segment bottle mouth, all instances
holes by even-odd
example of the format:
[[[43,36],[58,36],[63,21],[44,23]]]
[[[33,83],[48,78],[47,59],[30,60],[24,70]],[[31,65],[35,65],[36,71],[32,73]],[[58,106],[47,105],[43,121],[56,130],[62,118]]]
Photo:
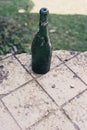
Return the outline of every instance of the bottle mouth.
[[[46,8],[41,8],[40,10],[40,14],[48,14],[49,12],[50,11]]]

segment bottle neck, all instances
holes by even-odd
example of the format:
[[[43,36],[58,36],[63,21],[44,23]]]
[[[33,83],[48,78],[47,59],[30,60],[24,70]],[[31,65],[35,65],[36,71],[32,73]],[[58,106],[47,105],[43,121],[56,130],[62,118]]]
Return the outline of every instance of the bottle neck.
[[[40,34],[46,37],[48,37],[48,15],[46,14],[40,14],[40,18],[39,27]]]
[[[40,23],[39,26],[39,31],[42,36],[48,37],[48,23],[47,23],[43,22],[45,23]]]

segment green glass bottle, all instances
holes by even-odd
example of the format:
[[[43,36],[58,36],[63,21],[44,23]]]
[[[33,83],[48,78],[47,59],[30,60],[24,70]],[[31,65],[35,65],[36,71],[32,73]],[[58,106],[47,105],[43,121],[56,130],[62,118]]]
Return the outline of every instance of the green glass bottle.
[[[48,16],[49,12],[47,8],[41,8],[40,11],[40,17],[39,26],[39,30],[35,36],[33,40],[31,48],[32,56],[32,69],[35,73],[39,74],[43,74],[47,73],[50,69],[51,62],[52,50],[50,41],[48,33]]]

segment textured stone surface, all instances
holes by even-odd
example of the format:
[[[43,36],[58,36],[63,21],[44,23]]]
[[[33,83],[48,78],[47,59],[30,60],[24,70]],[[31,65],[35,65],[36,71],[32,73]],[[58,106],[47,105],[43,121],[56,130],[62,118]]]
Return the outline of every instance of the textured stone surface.
[[[87,130],[87,91],[85,92],[81,95],[76,98],[71,102],[64,107],[64,108],[66,112],[73,121],[74,122],[79,126],[80,130]]]
[[[80,92],[84,90],[85,88],[86,90],[86,86],[76,77],[75,76],[74,74],[63,65],[60,66],[54,70],[50,72],[42,77],[38,79],[39,82],[43,87],[51,96],[57,103],[59,105],[61,105],[66,102],[70,99],[72,98]]]
[[[5,59],[6,58],[7,58],[12,55],[11,53],[9,54],[2,56],[4,55],[0,55],[0,61]]]
[[[17,91],[9,95],[5,98],[3,98],[3,100],[6,105],[14,117],[22,128],[24,130],[26,128],[27,128],[39,120],[46,115],[51,111],[55,110],[56,108],[55,104],[52,101],[43,91],[37,83],[33,81],[34,82],[31,82],[25,86],[21,88]]]
[[[73,59],[66,63],[74,72],[78,74],[79,77],[80,75],[81,79],[83,79],[87,84],[87,52],[83,52],[85,53],[82,53]]]
[[[64,114],[59,111],[56,112],[52,113],[51,113],[45,118],[34,126],[33,126],[30,128],[26,130],[76,130],[74,127],[70,122],[65,116],[66,115],[62,115]]]
[[[1,61],[0,62],[0,94],[4,94],[8,93],[13,90],[20,86],[21,85],[32,79],[31,77],[24,69],[16,59],[12,56],[10,57],[5,59]]]
[[[0,130],[20,130],[20,129],[13,119],[9,114],[6,109],[0,101]]]
[[[36,74],[32,71],[31,64],[31,55],[24,53],[23,54],[17,55],[16,56],[21,63],[32,76],[35,77],[42,76],[40,74]]]
[[[60,51],[62,50],[58,51],[54,51],[52,56],[52,60],[51,69],[47,74],[43,75],[37,75],[32,72],[31,67],[31,55],[27,54],[26,53],[13,56],[9,55],[10,56],[1,56],[0,63],[0,130],[55,130],[86,130],[87,128],[87,86],[85,82],[87,83],[87,52],[82,53],[78,54],[77,52],[65,51]]]
[[[72,58],[79,54],[79,52],[73,51],[69,51],[63,50],[61,51],[60,49],[59,51],[55,51],[57,55],[61,60],[66,62]]]
[[[61,62],[60,61],[57,56],[58,51],[53,51],[52,55],[52,59],[51,63],[52,61],[51,65],[51,69],[56,67],[56,66],[60,65]]]

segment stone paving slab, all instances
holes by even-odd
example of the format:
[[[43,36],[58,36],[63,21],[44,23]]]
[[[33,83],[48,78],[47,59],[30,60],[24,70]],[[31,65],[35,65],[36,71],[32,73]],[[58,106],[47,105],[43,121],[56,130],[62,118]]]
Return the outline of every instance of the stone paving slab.
[[[57,57],[59,57],[62,62],[66,62],[71,59],[80,54],[80,52],[72,51],[60,50],[56,51],[54,51]]]
[[[0,103],[0,130],[20,130],[20,129],[11,116],[10,116],[5,108],[1,102]]]
[[[41,119],[48,114],[48,113],[53,111],[57,109],[56,105],[52,102],[52,101],[43,91],[38,84],[34,81],[32,82],[31,82],[25,86],[21,88],[7,96],[3,98],[4,103],[5,103],[9,110],[17,121],[18,123],[22,128],[24,130],[32,125],[36,122]]]
[[[80,79],[84,79],[83,80],[87,85],[87,52],[83,52],[85,53],[82,53],[76,57],[66,63],[75,73],[78,73],[76,74],[82,78]]]
[[[87,130],[87,91],[85,92],[81,95],[75,98],[75,99],[65,106],[64,105],[64,109],[69,116],[73,121],[74,122],[79,126],[79,130]]]
[[[62,105],[69,100],[75,96],[82,91],[86,89],[86,85],[85,85],[76,77],[75,76],[67,67],[62,64],[62,65],[59,66],[59,67],[43,76],[39,78],[38,77],[38,81],[42,86],[50,95],[56,102],[59,106]]]
[[[0,96],[4,94],[6,94],[22,85],[23,84],[27,82],[33,78],[27,73],[16,59],[12,56],[11,56],[5,59],[0,61]]]
[[[59,111],[57,111],[53,113],[51,113],[45,118],[35,125],[28,129],[26,130],[77,130],[75,128],[71,123],[66,117],[67,116],[63,115],[63,113],[58,110]]]
[[[87,86],[85,83],[87,80],[87,74],[86,70],[87,66],[87,52],[82,53],[78,54],[78,52],[64,51],[59,50],[61,51],[57,51],[53,52],[52,60],[51,69],[47,74],[38,76],[32,72],[31,67],[31,55],[27,54],[23,54],[5,57],[3,56],[0,60],[0,124],[0,130],[4,130],[8,129],[8,130],[12,129],[23,130],[63,130],[67,129],[74,130],[86,130],[87,126],[86,124],[87,120],[87,101],[86,103],[87,95]],[[9,124],[13,124],[10,127]]]

